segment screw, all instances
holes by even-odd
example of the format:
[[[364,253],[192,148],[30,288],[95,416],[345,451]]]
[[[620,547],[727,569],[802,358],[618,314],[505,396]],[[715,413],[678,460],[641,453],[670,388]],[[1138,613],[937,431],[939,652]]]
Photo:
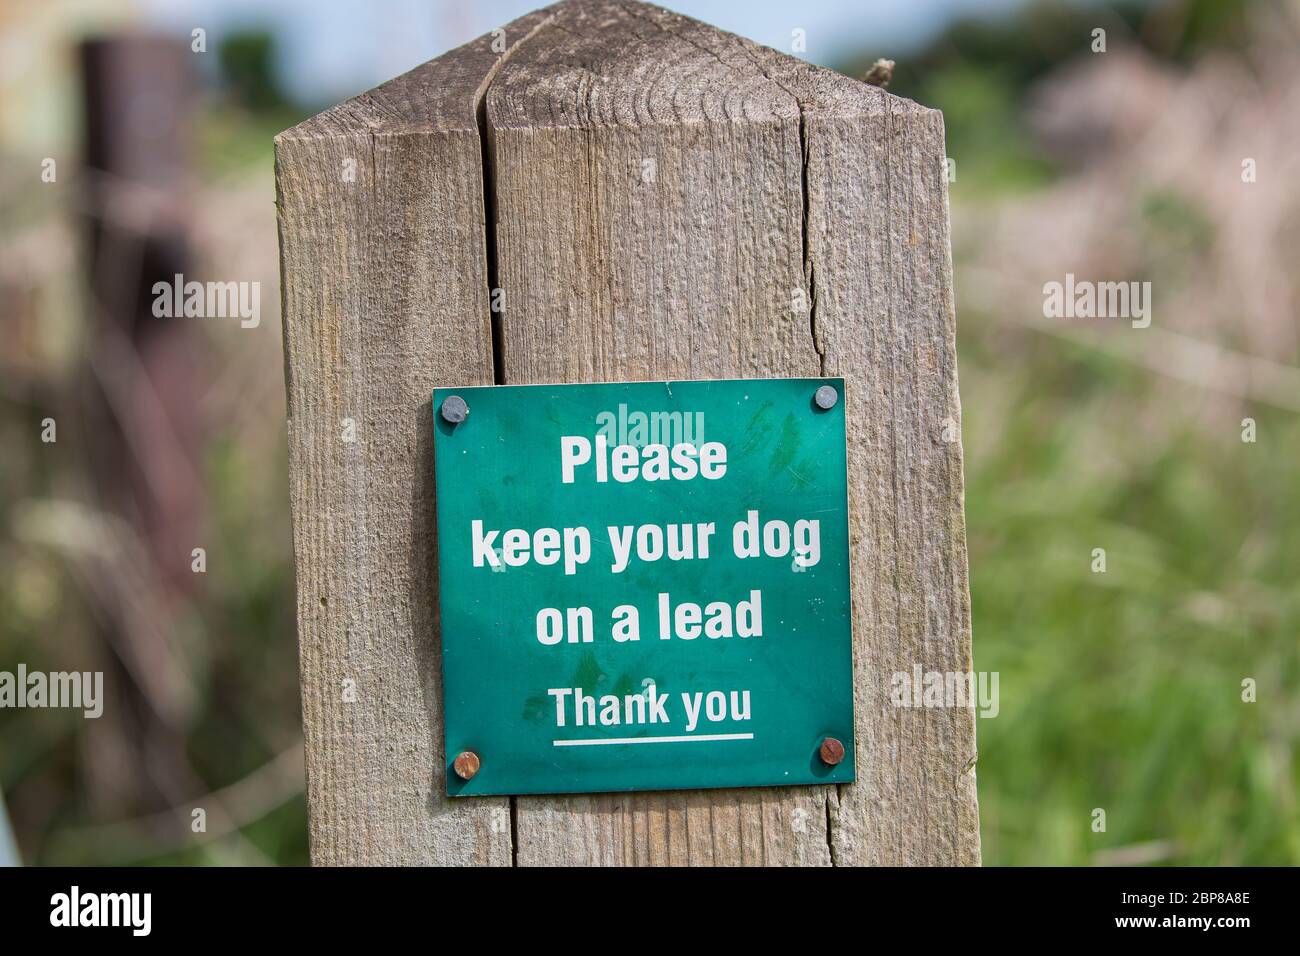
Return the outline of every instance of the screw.
[[[467,404],[459,395],[451,395],[446,398],[441,406],[441,414],[445,421],[454,425],[463,421],[467,418],[469,411]]]
[[[839,397],[835,388],[829,385],[823,385],[816,390],[814,400],[817,406],[824,410],[828,410],[835,406]]]
[[[455,759],[453,766],[455,773],[462,779],[467,781],[473,778],[479,770],[481,765],[480,759],[476,753],[467,750],[460,753]]]
[[[845,748],[841,741],[832,737],[825,737],[819,748],[819,755],[823,762],[830,766],[836,766],[842,761],[845,755]]]

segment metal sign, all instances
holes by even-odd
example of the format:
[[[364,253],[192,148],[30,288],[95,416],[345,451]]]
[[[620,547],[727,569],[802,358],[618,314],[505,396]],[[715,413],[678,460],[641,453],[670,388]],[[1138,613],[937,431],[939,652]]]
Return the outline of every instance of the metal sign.
[[[437,527],[448,794],[455,796],[838,783],[854,780],[848,525],[843,379],[780,379],[571,385],[489,386],[434,391]]]

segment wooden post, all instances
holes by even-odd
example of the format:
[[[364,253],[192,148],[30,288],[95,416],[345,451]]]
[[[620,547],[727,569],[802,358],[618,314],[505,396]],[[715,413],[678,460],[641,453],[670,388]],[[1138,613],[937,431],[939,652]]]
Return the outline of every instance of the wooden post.
[[[277,138],[291,480],[312,848],[315,863],[602,864],[978,864],[974,710],[892,706],[891,674],[972,669],[943,123],[939,113],[648,4],[573,0],[534,13],[301,124]],[[858,782],[845,786],[458,800],[444,798],[430,394],[435,385],[821,375],[847,378]]]

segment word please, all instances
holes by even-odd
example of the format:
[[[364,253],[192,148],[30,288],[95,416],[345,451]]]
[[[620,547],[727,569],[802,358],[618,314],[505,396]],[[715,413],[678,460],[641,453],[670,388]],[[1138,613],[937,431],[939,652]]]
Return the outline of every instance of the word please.
[[[641,447],[631,444],[619,444],[610,449],[607,436],[602,433],[595,435],[595,458],[593,463],[592,441],[580,436],[561,436],[561,477],[564,484],[574,484],[576,470],[583,465],[594,464],[595,482],[607,483],[611,474],[616,482],[627,483],[639,479],[647,481],[675,480],[691,480],[698,475],[712,481],[725,476],[727,465],[727,449],[721,442],[706,442],[697,449],[694,444],[683,442],[669,446],[657,443]]]

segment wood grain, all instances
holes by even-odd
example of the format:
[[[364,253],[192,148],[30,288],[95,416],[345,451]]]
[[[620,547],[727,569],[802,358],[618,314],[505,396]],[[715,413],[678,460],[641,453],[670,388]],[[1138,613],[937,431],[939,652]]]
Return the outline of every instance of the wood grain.
[[[298,601],[297,608],[312,860],[318,864],[510,864],[510,806],[505,799],[448,802],[445,793],[433,490],[431,391],[439,383],[490,384],[493,380],[485,243],[483,180],[476,110],[479,89],[500,59],[484,37],[277,136],[276,153],[288,419],[290,486]],[[344,418],[355,424],[355,443],[343,441]],[[545,17],[518,22],[519,39]]]
[[[938,113],[647,4],[572,0],[504,27],[507,53],[497,56],[486,37],[282,135],[278,142],[291,460],[313,854],[317,862],[517,862],[521,864],[745,864],[978,863],[973,711],[900,709],[888,703],[894,671],[970,669],[970,643],[960,443],[943,441],[945,418],[959,425],[942,120]],[[492,382],[494,357],[500,382],[522,383],[829,374],[848,379],[858,782],[851,786],[516,798],[510,827],[501,827],[502,801],[444,801],[427,405],[432,385]],[[332,178],[339,156],[370,141],[375,179],[348,193]],[[355,447],[339,447],[335,420],[357,406],[367,425]],[[495,357],[488,327],[488,286],[505,291]],[[369,695],[340,704],[336,686],[346,673],[362,675]]]

